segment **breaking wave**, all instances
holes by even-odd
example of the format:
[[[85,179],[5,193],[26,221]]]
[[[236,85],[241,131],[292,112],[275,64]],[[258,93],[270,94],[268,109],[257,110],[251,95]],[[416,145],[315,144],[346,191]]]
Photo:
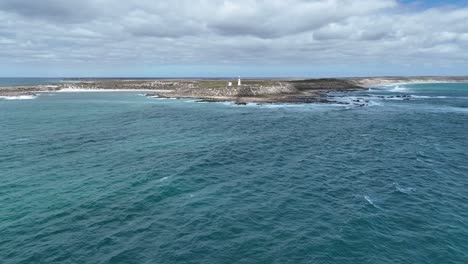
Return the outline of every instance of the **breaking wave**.
[[[396,86],[394,87],[388,91],[392,92],[407,92],[410,90],[406,87],[398,86]]]
[[[372,200],[370,196],[366,195],[365,194],[364,198],[368,203],[374,207],[375,207],[374,201],[373,198]]]
[[[412,95],[409,97],[416,99],[446,99],[450,97],[444,96],[428,96],[416,95]]]
[[[416,189],[409,187],[401,187],[398,183],[394,183],[393,185],[398,192],[406,194],[410,194],[416,191],[414,190]]]
[[[0,96],[0,99],[7,100],[32,100],[37,98],[39,96],[33,95],[20,95],[16,96]]]

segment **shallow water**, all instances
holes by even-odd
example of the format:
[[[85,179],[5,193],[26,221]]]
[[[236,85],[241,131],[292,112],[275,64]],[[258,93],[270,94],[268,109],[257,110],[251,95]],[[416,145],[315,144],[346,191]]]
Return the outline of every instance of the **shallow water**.
[[[293,105],[237,106],[224,103],[199,103],[189,100],[160,100],[131,93],[86,93],[44,94],[30,100],[0,100],[0,263],[345,263],[465,263],[468,258],[468,138],[468,84],[438,84],[434,85],[404,85],[395,91],[393,87],[378,87],[369,91],[349,93],[339,100],[364,100],[366,105]]]

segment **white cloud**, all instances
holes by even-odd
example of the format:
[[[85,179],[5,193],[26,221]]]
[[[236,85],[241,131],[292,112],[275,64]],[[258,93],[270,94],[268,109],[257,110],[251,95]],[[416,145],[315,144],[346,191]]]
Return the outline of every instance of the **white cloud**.
[[[468,56],[463,52],[468,46],[468,7],[436,7],[426,10],[413,10],[395,0],[319,0],[315,1],[299,0],[201,0],[197,1],[179,0],[169,1],[132,0],[126,1],[96,0],[67,1],[55,0],[32,1],[26,0],[0,0],[0,55],[5,63],[41,63],[45,62],[108,65],[125,65],[130,63],[138,65],[185,64],[250,64],[263,65],[342,64],[387,61],[397,64],[418,63],[444,64],[449,63],[466,63]]]

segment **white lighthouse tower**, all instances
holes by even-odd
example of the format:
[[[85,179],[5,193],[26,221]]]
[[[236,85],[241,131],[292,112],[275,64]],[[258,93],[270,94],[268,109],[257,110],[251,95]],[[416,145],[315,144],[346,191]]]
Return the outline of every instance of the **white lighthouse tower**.
[[[240,75],[238,81],[238,86],[241,86],[242,85]]]

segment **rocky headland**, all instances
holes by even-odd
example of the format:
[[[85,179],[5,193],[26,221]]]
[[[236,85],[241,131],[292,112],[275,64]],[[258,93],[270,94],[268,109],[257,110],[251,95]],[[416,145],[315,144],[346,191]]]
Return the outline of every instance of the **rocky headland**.
[[[228,82],[223,80],[205,80],[191,83],[184,85],[176,85],[170,90],[166,92],[159,92],[147,94],[151,96],[177,98],[196,98],[200,100],[210,102],[231,101],[238,104],[255,103],[275,103],[279,102],[296,103],[316,103],[320,102],[324,103],[329,102],[325,92],[332,91],[349,91],[363,89],[363,87],[354,84],[344,79],[315,79],[311,80],[245,80],[241,86],[234,85],[229,87]]]

